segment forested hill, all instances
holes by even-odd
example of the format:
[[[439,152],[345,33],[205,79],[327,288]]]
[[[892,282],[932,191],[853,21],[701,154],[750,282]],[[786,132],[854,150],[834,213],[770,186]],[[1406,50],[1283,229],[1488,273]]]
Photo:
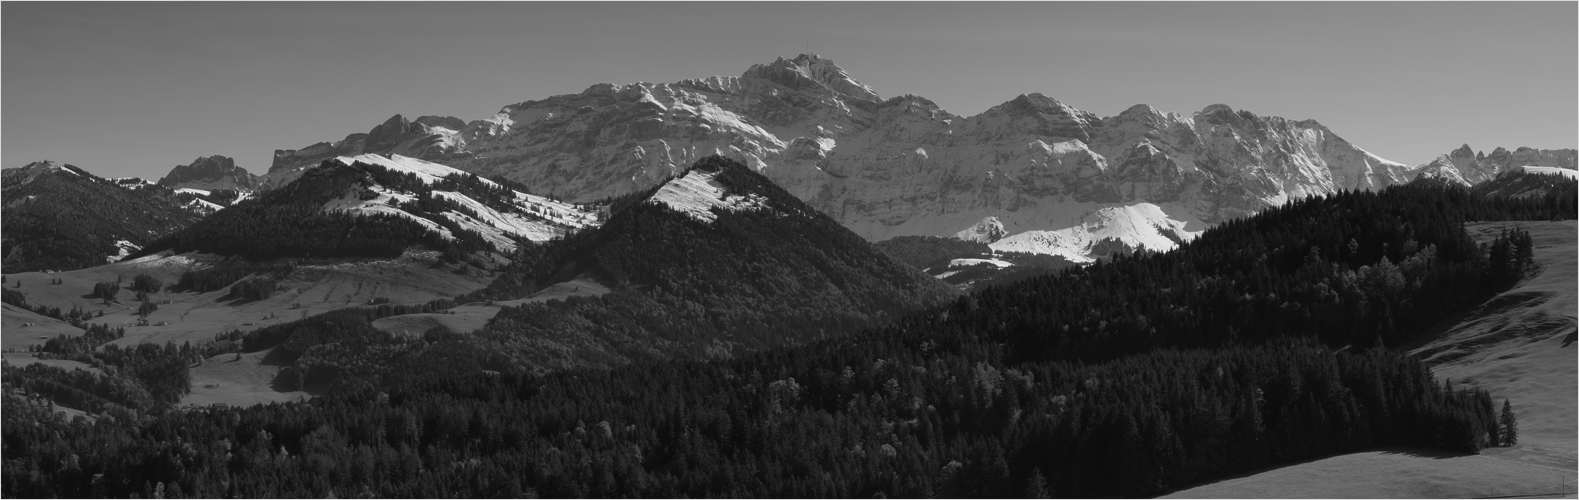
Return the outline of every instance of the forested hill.
[[[645,317],[622,303],[658,302],[639,290],[517,311],[478,335],[382,336],[351,310],[270,329],[301,355],[293,372],[340,383],[309,403],[183,412],[150,410],[146,418],[69,422],[53,417],[22,395],[57,389],[69,376],[50,366],[7,371],[5,402],[3,495],[10,497],[74,496],[551,497],[1139,497],[1278,464],[1381,445],[1427,446],[1469,453],[1508,442],[1519,405],[1434,379],[1421,361],[1385,348],[1506,288],[1531,268],[1529,235],[1514,230],[1482,247],[1466,237],[1463,220],[1575,218],[1575,208],[1527,198],[1489,200],[1457,186],[1419,185],[1309,199],[1219,227],[1172,253],[1121,258],[971,295],[859,334],[735,356],[732,360],[678,360],[536,374],[528,312],[573,329],[683,325],[686,303]],[[592,270],[618,254],[593,245],[573,270]],[[635,202],[656,223],[677,212]],[[739,210],[758,223],[771,224],[771,210]],[[726,229],[693,224],[699,235]],[[98,392],[72,393],[91,402]],[[578,238],[620,238],[588,232]],[[723,222],[730,210],[711,210]]]
[[[916,315],[891,327],[900,331],[925,331],[984,337],[1012,345],[1014,354],[1028,360],[1067,359],[1105,359],[1161,347],[1210,347],[1290,336],[1318,339],[1330,347],[1395,345],[1438,321],[1446,314],[1480,303],[1511,284],[1529,256],[1529,237],[1510,234],[1488,249],[1475,244],[1461,227],[1466,220],[1524,220],[1575,219],[1573,193],[1521,199],[1485,197],[1458,186],[1428,183],[1310,198],[1219,225],[1176,251],[1160,254],[1129,256],[974,294],[931,317]]]
[[[1476,185],[1472,188],[1475,193],[1493,197],[1536,197],[1546,199],[1558,205],[1564,202],[1573,203],[1574,194],[1579,191],[1579,179],[1572,175],[1565,175],[1556,169],[1547,170],[1548,173],[1532,172],[1520,168],[1504,172],[1493,179]]]
[[[505,191],[476,180],[475,176],[441,180],[442,186],[430,184],[412,173],[395,171],[373,164],[330,160],[306,172],[295,182],[237,203],[184,230],[150,244],[133,257],[171,249],[177,253],[200,251],[224,255],[239,255],[255,261],[285,257],[388,257],[398,255],[412,245],[424,245],[444,252],[450,261],[461,260],[472,252],[501,251],[500,245],[475,231],[476,227],[455,222],[476,212],[434,192],[440,186],[459,192],[472,191],[503,197]]]
[[[615,202],[615,212],[605,225],[546,245],[522,250],[515,267],[473,298],[514,299],[554,282],[585,276],[616,288],[611,294],[503,310],[482,335],[511,345],[522,339],[561,347],[516,350],[542,367],[608,364],[656,358],[716,356],[846,334],[882,323],[957,296],[951,288],[892,258],[742,164],[722,157],[704,158],[683,175],[649,191]]]
[[[50,162],[39,162],[23,167],[5,169],[3,175],[3,233],[4,273],[13,273],[46,270],[68,270],[103,265],[109,258],[123,255],[196,222],[200,216],[184,208],[171,189],[155,186],[143,186],[134,190],[120,187],[114,181],[98,177],[78,167]]]

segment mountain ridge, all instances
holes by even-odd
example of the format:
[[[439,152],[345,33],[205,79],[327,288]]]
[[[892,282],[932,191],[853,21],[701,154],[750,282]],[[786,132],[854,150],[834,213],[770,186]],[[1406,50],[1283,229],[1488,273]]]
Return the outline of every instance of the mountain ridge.
[[[237,166],[233,158],[220,155],[199,157],[187,165],[177,165],[164,177],[158,180],[157,184],[175,189],[226,190],[249,192],[257,189],[263,180],[260,176],[251,174],[244,168]]]
[[[101,265],[125,255],[196,222],[199,217],[173,190],[134,179],[104,179],[73,165],[46,160],[20,167],[6,168],[0,175],[4,193],[3,244],[5,273],[47,270],[66,270]]]
[[[491,117],[464,123],[453,117],[426,117],[410,122],[398,114],[367,133],[295,150],[279,150],[268,176],[273,186],[327,156],[369,152],[407,155],[543,188],[573,202],[605,199],[656,185],[702,157],[719,154],[739,160],[871,241],[906,235],[950,236],[992,219],[1003,225],[1004,236],[1074,229],[1095,211],[1150,213],[1152,204],[1170,215],[1164,226],[1214,224],[1307,196],[1349,189],[1374,189],[1413,181],[1421,169],[1381,158],[1353,144],[1318,122],[1262,116],[1218,103],[1189,114],[1164,113],[1141,103],[1109,118],[1082,111],[1041,93],[1024,93],[971,117],[951,114],[924,97],[906,94],[885,99],[827,58],[804,54],[750,67],[738,77],[719,76],[668,83],[595,84],[578,94],[564,94],[505,106]],[[1053,244],[1021,248],[1035,252],[1090,257],[1090,246]],[[1185,232],[1167,231],[1164,239],[1130,238],[1124,244],[1156,250],[1157,242],[1189,239]],[[1140,220],[1128,224],[1157,226],[1156,221]]]

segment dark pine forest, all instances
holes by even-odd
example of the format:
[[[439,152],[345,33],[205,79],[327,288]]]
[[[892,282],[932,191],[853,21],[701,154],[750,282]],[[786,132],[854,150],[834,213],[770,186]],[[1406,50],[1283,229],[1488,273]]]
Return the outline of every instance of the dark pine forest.
[[[639,360],[611,368],[542,369],[509,335],[523,323],[514,309],[478,334],[384,335],[367,326],[372,319],[402,311],[389,307],[336,312],[227,339],[258,349],[273,345],[296,378],[310,369],[303,361],[335,359],[334,369],[313,372],[320,395],[309,402],[234,409],[177,409],[135,364],[115,357],[100,363],[128,367],[93,375],[45,367],[7,368],[0,494],[7,496],[318,497],[717,497],[1134,497],[1151,495],[1276,464],[1380,445],[1418,445],[1468,453],[1509,442],[1508,423],[1489,394],[1435,379],[1421,361],[1392,349],[1449,314],[1483,302],[1533,271],[1529,235],[1516,230],[1479,244],[1462,229],[1466,221],[1574,219],[1574,188],[1521,198],[1487,197],[1453,185],[1421,184],[1311,198],[1221,225],[1170,253],[1129,255],[987,289],[852,334],[708,359]],[[605,272],[639,284],[648,279],[619,252],[587,255],[576,268],[518,269],[493,292],[544,284],[557,272]],[[70,380],[83,403],[119,408],[94,420],[60,418],[35,401],[38,395]],[[587,319],[630,316],[608,299],[531,306]],[[586,243],[573,238],[519,251],[516,262],[551,262],[557,245]],[[171,346],[145,354],[151,358],[191,356]]]

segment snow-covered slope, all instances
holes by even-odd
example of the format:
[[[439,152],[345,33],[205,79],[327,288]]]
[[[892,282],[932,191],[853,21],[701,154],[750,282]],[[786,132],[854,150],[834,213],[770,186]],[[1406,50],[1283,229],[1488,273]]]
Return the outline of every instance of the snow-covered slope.
[[[1072,204],[1068,208],[1070,213],[1078,213],[1078,221],[1073,223],[1056,223],[1052,225],[1068,227],[1054,230],[1025,230],[989,244],[994,251],[1036,253],[1057,255],[1075,262],[1092,262],[1097,257],[1108,255],[1116,251],[1140,250],[1163,251],[1174,249],[1179,243],[1194,239],[1205,230],[1205,224],[1188,216],[1182,208],[1174,207],[1172,216],[1164,207],[1149,203],[1101,206],[1082,212]]]
[[[578,206],[512,190],[506,207],[491,206],[460,192],[432,189],[432,196],[455,204],[465,210],[446,210],[439,215],[463,228],[479,234],[505,252],[515,250],[515,240],[545,241],[570,231],[594,226],[599,223],[596,213]],[[376,185],[369,188],[373,195],[367,196],[354,192],[349,192],[325,205],[325,210],[370,214],[392,215],[411,219],[447,238],[455,237],[450,230],[431,220],[401,210],[397,205],[413,201],[416,197],[412,194]],[[378,166],[394,172],[411,174],[430,187],[452,175],[469,176],[466,172],[434,162],[398,155],[363,154],[353,157],[338,157],[333,161],[348,166],[359,163]],[[483,184],[496,189],[503,189],[502,185],[486,179],[479,179]]]
[[[321,159],[366,153],[401,154],[530,185],[569,200],[587,202],[645,189],[674,177],[699,158],[718,153],[741,161],[871,241],[906,235],[954,236],[990,242],[1030,231],[1061,231],[1085,224],[1082,217],[1097,206],[1129,206],[1143,202],[1165,207],[1166,224],[1212,224],[1302,197],[1352,189],[1376,189],[1413,180],[1420,171],[1366,152],[1315,121],[1261,116],[1219,104],[1189,114],[1165,113],[1141,104],[1104,118],[1038,93],[1023,94],[973,117],[953,115],[922,96],[906,95],[885,99],[827,58],[805,55],[751,67],[738,77],[717,76],[673,83],[596,84],[581,92],[507,105],[494,115],[463,124],[456,118],[424,117],[410,122],[398,115],[369,131],[334,142],[278,152],[267,183],[275,185]],[[1146,227],[1159,222],[1132,211],[1111,212],[1108,225]],[[1072,248],[1030,245],[1039,251],[1076,252]]]
[[[693,170],[684,175],[665,184],[649,198],[647,202],[665,205],[671,209],[703,222],[712,222],[717,219],[712,209],[716,208],[729,211],[738,211],[762,208],[766,206],[766,199],[752,192],[745,195],[728,195],[724,186],[714,179],[718,173],[699,170]]]

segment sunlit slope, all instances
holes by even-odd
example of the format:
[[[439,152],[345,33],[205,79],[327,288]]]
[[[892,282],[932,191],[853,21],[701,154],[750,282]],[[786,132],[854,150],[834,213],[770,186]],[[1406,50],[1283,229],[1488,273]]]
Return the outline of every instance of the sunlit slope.
[[[1576,379],[1575,333],[1576,329],[1576,248],[1579,244],[1574,221],[1544,222],[1482,222],[1467,227],[1477,241],[1488,241],[1505,228],[1519,226],[1531,233],[1539,271],[1510,290],[1425,335],[1406,348],[1430,362],[1437,376],[1451,379],[1457,387],[1470,386],[1489,390],[1499,406],[1504,398],[1511,400],[1519,421],[1519,444],[1510,448],[1488,448],[1479,455],[1458,455],[1419,449],[1388,449],[1349,454],[1273,469],[1177,492],[1168,497],[1187,498],[1400,498],[1489,497],[1574,492],[1576,461]]]

